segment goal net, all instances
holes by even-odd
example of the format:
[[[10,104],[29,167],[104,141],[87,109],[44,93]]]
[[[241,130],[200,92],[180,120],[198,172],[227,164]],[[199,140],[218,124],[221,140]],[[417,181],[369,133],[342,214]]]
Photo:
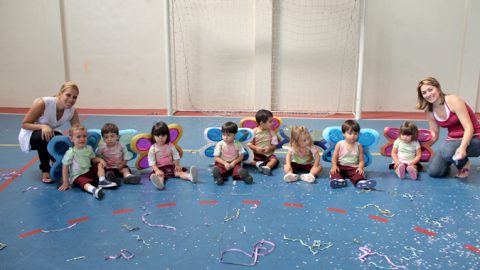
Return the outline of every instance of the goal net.
[[[229,113],[244,112],[253,112],[259,109],[255,99],[262,98],[268,99],[269,109],[276,112],[317,114],[347,112],[352,112],[354,100],[358,52],[359,26],[359,2],[353,0],[169,0],[172,87],[173,107],[175,111],[191,111]],[[263,46],[263,41],[271,54],[271,62],[268,69],[259,77],[256,47]],[[258,95],[255,81],[260,79],[270,82],[269,95]],[[258,36],[258,25],[270,27],[271,33],[265,37]],[[270,8],[265,8],[261,3],[270,3]]]

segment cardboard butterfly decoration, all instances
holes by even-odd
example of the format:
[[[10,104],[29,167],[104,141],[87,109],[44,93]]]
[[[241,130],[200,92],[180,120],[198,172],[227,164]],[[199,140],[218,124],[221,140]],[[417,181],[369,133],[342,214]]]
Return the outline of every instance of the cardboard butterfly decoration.
[[[63,157],[69,148],[73,146],[72,142],[68,136],[61,136],[54,136],[49,142],[47,146],[47,150],[51,156],[55,159],[55,161],[50,170],[50,175],[51,179],[56,180],[62,180],[62,161]],[[93,131],[87,130],[87,145],[90,145],[94,151],[96,149],[101,138],[99,134]]]
[[[214,158],[214,152],[215,146],[218,142],[222,141],[222,135],[221,128],[217,127],[210,127],[204,130],[204,137],[207,142],[207,144],[198,151],[205,157]],[[252,129],[248,128],[239,128],[235,138],[236,141],[241,143],[246,152],[243,162],[248,163],[253,161],[254,156],[252,151],[247,145],[253,138],[253,133]]]
[[[358,138],[358,142],[363,146],[364,155],[365,167],[372,163],[372,157],[369,148],[377,144],[379,140],[379,134],[376,130],[367,128],[362,128]],[[338,142],[344,139],[342,131],[340,126],[334,126],[332,127],[327,127],[323,132],[323,136],[328,142],[328,147],[322,156],[323,161],[331,162],[335,146]]]
[[[430,130],[422,129],[418,129],[418,141],[421,147],[421,157],[420,162],[428,162],[433,155],[434,151],[430,147],[433,142],[432,140],[433,136]],[[399,137],[400,133],[400,128],[390,127],[385,127],[384,132],[384,136],[388,139],[387,143],[382,146],[380,152],[383,156],[387,156],[391,157],[391,153],[393,148],[393,144],[395,140]]]
[[[135,159],[137,157],[137,153],[134,152],[131,147],[131,141],[133,137],[137,134],[138,134],[138,131],[134,129],[126,129],[124,130],[120,130],[119,133],[119,142],[126,147],[127,151],[128,151],[127,156],[128,154],[128,161]],[[103,139],[101,135],[101,130],[99,129],[90,129],[89,132],[93,132],[97,133],[100,137],[100,141],[99,144],[103,143]]]
[[[134,136],[131,140],[130,146],[133,151],[138,154],[135,164],[137,169],[141,170],[149,168],[148,159],[148,152],[153,143],[152,142],[152,137],[150,133],[141,133]],[[170,141],[175,147],[179,153],[181,158],[183,155],[183,149],[177,144],[181,138],[183,134],[183,130],[180,124],[172,124],[168,124],[170,135]]]
[[[280,127],[282,126],[283,122],[281,118],[277,117],[273,117],[273,122],[272,129],[277,137],[279,143],[277,144],[277,148],[282,148],[283,144],[287,143],[289,138],[284,135],[285,134],[282,135]],[[255,119],[256,118],[248,117],[250,118],[245,118],[240,121],[240,128],[246,128],[255,129],[258,125]]]

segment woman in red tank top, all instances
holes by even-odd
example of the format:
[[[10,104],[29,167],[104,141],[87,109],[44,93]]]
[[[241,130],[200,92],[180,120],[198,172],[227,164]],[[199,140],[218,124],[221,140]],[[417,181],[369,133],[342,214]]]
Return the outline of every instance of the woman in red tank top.
[[[467,157],[476,157],[480,156],[480,124],[473,111],[467,103],[458,96],[453,94],[447,95],[443,92],[439,83],[435,78],[427,77],[419,82],[417,88],[418,100],[417,105],[417,109],[426,111],[429,123],[429,127],[433,134],[433,141],[436,142],[439,137],[439,127],[448,128],[448,134],[446,139],[429,162],[428,174],[433,177],[441,177],[447,174],[449,166],[454,163],[458,170],[456,177],[463,178],[468,177],[471,164]]]

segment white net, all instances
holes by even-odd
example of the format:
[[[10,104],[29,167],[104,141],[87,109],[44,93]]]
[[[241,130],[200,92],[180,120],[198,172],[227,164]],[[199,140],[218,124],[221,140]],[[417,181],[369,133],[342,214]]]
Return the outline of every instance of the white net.
[[[284,1],[276,1],[274,7],[274,31],[272,77],[272,110],[283,112],[314,113],[326,113],[353,112],[358,52],[359,24],[359,2],[352,0],[286,0]]]
[[[174,99],[174,110],[213,111],[248,111],[253,110],[252,99],[254,76],[254,1],[238,0],[229,1],[221,0],[176,0],[171,2],[172,47],[173,54],[172,58]]]
[[[331,113],[352,111],[355,90],[358,43],[359,3],[354,0],[265,0],[176,0],[170,2],[173,101],[174,111],[252,112],[260,108],[255,108],[256,89],[255,80],[259,75],[256,70],[255,48],[265,40],[256,33],[259,24],[271,26],[271,69],[264,73],[271,77],[271,95],[266,95],[273,111],[295,113]],[[262,10],[266,6],[258,4],[264,1],[271,2],[271,10]]]

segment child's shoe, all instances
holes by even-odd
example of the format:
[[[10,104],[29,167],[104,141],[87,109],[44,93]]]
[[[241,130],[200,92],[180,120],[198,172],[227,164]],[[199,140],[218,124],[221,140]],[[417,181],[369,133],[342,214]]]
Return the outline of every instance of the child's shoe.
[[[101,181],[100,180],[98,186],[102,188],[110,188],[117,187],[117,184],[114,182],[112,182],[106,179],[105,179]]]
[[[270,176],[272,175],[271,170],[268,166],[261,166],[260,168],[262,173],[265,175]]]
[[[162,190],[165,188],[164,183],[164,178],[160,178],[158,175],[152,174],[151,179],[152,184],[157,188],[157,189]]]
[[[125,184],[139,184],[141,180],[141,177],[136,175],[131,174],[129,175],[128,176],[123,179],[125,180],[123,180]]]
[[[396,170],[396,172],[397,176],[401,179],[404,179],[405,177],[406,165],[404,164],[399,164],[399,165]]]
[[[330,182],[330,187],[333,189],[342,188],[347,186],[347,182],[343,179],[332,179]]]
[[[260,173],[263,173],[262,167],[266,164],[265,163],[264,161],[257,161],[255,165]]]
[[[367,189],[374,188],[376,185],[376,181],[374,180],[361,180],[357,182],[356,187],[360,189]]]
[[[99,188],[94,188],[94,189],[92,193],[92,194],[96,199],[101,200],[103,199],[104,194],[101,187],[97,187]]]
[[[198,175],[198,170],[195,166],[191,166],[190,169],[189,178],[192,183],[197,183]]]
[[[105,178],[109,181],[114,183],[118,185],[116,186],[120,186],[121,184],[121,180],[117,178],[116,174],[114,173],[116,172],[111,171],[107,171],[105,174]]]
[[[315,181],[315,176],[309,173],[308,174],[304,174],[300,175],[300,179],[303,181],[307,182],[308,183],[314,183]]]
[[[222,185],[224,182],[224,180],[222,176],[219,168],[217,167],[213,167],[212,171],[213,179],[214,177],[214,182],[218,185]]]
[[[413,166],[408,166],[406,169],[409,175],[409,176],[412,180],[416,180],[418,176],[418,173],[415,167]]]
[[[284,177],[284,181],[288,183],[289,183],[293,182],[298,181],[299,177],[297,174],[289,173],[287,173]]]
[[[249,174],[247,170],[243,168],[239,169],[239,174],[240,178],[244,180],[246,184],[252,184],[253,182],[253,177]]]
[[[116,176],[114,172],[112,171],[107,171],[105,174],[105,178],[110,181],[116,178]]]

